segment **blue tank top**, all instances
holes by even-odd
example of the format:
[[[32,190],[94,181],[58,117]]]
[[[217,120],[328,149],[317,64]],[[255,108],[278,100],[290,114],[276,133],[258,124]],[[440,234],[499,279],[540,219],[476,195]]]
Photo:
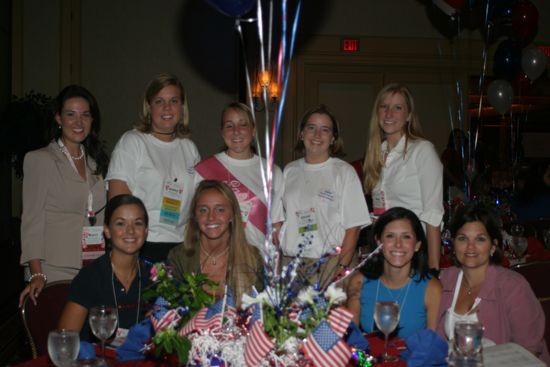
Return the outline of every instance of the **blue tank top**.
[[[404,339],[413,334],[417,331],[426,328],[426,319],[425,296],[426,289],[429,279],[424,279],[418,283],[419,275],[415,275],[405,286],[399,289],[392,289],[385,287],[383,283],[378,279],[369,279],[365,277],[363,281],[360,298],[361,309],[360,314],[360,321],[361,327],[364,332],[371,332],[376,330],[374,319],[374,306],[377,301],[396,301],[400,306],[400,320],[397,329],[397,335]]]

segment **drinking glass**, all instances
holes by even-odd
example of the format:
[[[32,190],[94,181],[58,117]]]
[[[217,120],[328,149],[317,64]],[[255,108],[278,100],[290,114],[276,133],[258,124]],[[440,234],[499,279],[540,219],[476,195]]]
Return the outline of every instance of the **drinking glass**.
[[[77,359],[79,351],[80,343],[79,333],[62,329],[60,330],[54,330],[49,332],[48,337],[48,353],[54,365],[60,367],[69,367],[73,361]]]
[[[383,361],[390,362],[397,361],[398,357],[389,355],[387,350],[388,344],[388,336],[394,331],[397,326],[399,322],[400,314],[399,304],[397,302],[389,301],[378,301],[375,305],[374,315],[374,319],[377,326],[379,330],[383,333],[385,338],[384,349],[384,353],[382,357]]]
[[[472,357],[479,356],[482,348],[483,328],[479,322],[471,321],[459,321],[455,323],[454,332],[454,348],[456,353],[461,356]]]
[[[93,333],[101,342],[102,358],[105,359],[105,342],[116,330],[118,322],[118,313],[116,307],[103,305],[101,306],[92,307],[89,312],[89,324]]]

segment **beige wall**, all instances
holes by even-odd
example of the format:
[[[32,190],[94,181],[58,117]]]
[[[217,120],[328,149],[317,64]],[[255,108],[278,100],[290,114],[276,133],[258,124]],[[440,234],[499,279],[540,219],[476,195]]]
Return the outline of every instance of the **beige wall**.
[[[82,83],[96,95],[100,105],[104,122],[102,135],[111,150],[123,131],[130,128],[137,118],[145,85],[152,76],[163,71],[173,72],[182,79],[188,91],[193,137],[203,157],[214,153],[221,145],[218,128],[220,111],[225,104],[237,98],[237,43],[231,20],[211,9],[202,0],[14,0],[14,39],[13,92],[17,94],[33,89],[53,96],[69,81]],[[309,2],[309,6],[324,10],[322,17],[306,6],[304,16],[313,15],[316,19],[301,22],[306,25],[298,30],[305,38],[312,33],[322,36],[354,35],[363,37],[367,43],[369,37],[392,40],[399,38],[417,40],[425,39],[433,44],[446,42],[432,26],[426,16],[424,4],[417,0],[347,0],[341,1]],[[323,79],[312,103],[328,99],[347,125],[349,159],[359,158],[365,144],[365,121],[371,99],[388,75],[374,82],[352,85],[335,80],[328,84]],[[421,114],[436,145],[441,149],[441,141],[448,131],[448,119],[444,121],[447,100],[431,81],[428,89],[422,80],[411,78],[413,91],[419,94]],[[280,141],[279,153],[286,162],[293,157],[289,152],[293,142],[297,117],[307,106],[295,93],[289,97],[289,105]],[[532,0],[539,10],[540,17],[537,41],[550,43],[550,1]],[[479,31],[465,32],[460,36],[465,43],[479,39]],[[293,69],[292,92],[298,93],[296,74],[299,70]],[[72,18],[61,10],[68,7],[79,12]],[[482,57],[477,49],[467,58],[478,61]],[[362,102],[360,116],[349,108]],[[81,39],[80,43],[67,38],[67,31]],[[433,104],[437,104],[437,114],[431,113]],[[447,87],[452,84],[453,78],[447,78]],[[67,72],[73,62],[74,71]],[[19,210],[15,202],[14,214]],[[307,29],[308,23],[316,26]],[[202,55],[202,63],[196,60]]]

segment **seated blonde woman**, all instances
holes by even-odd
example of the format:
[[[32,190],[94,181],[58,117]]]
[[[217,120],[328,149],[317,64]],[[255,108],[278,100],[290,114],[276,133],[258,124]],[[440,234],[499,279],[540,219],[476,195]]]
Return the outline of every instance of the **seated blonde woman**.
[[[208,274],[209,279],[218,283],[220,287],[210,292],[217,298],[221,298],[226,284],[233,292],[238,307],[243,292],[249,292],[254,285],[259,289],[263,288],[261,278],[262,265],[258,250],[247,243],[245,235],[238,201],[233,192],[227,185],[219,181],[211,180],[204,180],[198,185],[192,200],[184,243],[173,248],[168,254],[168,262],[173,268],[175,279],[181,279],[184,273],[201,273]]]

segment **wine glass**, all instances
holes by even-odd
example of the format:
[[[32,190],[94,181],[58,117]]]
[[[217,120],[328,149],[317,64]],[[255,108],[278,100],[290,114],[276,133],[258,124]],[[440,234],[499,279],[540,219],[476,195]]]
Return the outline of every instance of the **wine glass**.
[[[93,333],[101,342],[102,358],[105,359],[105,342],[116,330],[118,322],[118,313],[116,307],[103,305],[101,306],[92,307],[89,312],[89,324]]]
[[[80,341],[79,334],[75,331],[71,331],[62,329],[60,330],[54,330],[49,332],[48,337],[48,353],[55,366],[62,367],[69,367],[73,361],[77,359],[80,346]]]
[[[399,322],[400,314],[399,304],[397,302],[389,301],[378,301],[375,305],[374,315],[374,319],[377,326],[380,331],[384,334],[385,338],[384,349],[384,353],[382,357],[383,361],[388,362],[393,362],[398,360],[397,356],[392,356],[388,354],[387,350],[388,342],[388,336],[394,331],[397,326]]]

